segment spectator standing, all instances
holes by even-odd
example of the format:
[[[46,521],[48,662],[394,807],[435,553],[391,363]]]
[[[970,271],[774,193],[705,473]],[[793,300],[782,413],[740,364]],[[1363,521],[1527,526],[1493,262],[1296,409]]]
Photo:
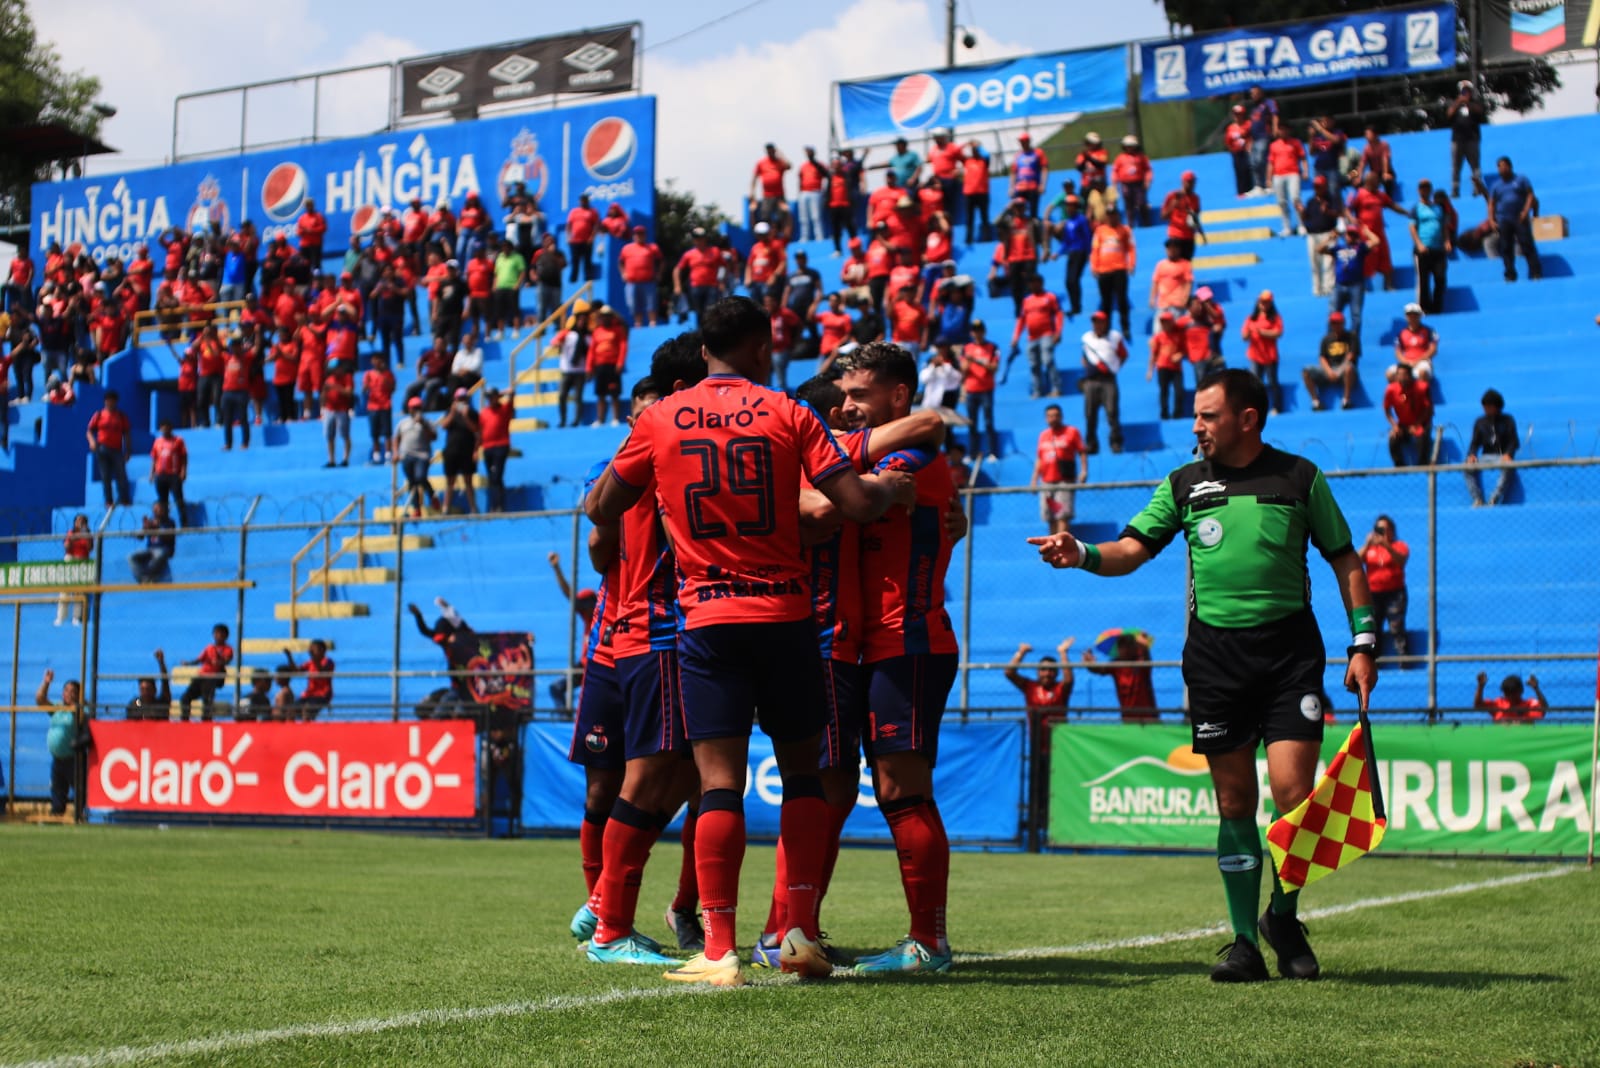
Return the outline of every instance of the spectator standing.
[[[1437,355],[1438,339],[1436,331],[1422,321],[1422,307],[1413,301],[1404,307],[1405,324],[1398,333],[1395,341],[1396,364],[1388,369],[1386,377],[1392,378],[1397,367],[1402,364],[1410,367],[1415,378],[1425,386],[1433,379],[1432,359]]]
[[[190,721],[193,702],[200,701],[202,708],[202,720],[209,721],[213,718],[214,699],[217,689],[223,684],[227,667],[234,659],[234,649],[228,642],[230,632],[228,626],[218,623],[212,629],[212,640],[195,659],[182,662],[181,666],[197,666],[197,671],[179,699],[181,721]]]
[[[1527,685],[1536,696],[1525,700],[1522,680],[1514,674],[1505,677],[1500,684],[1501,696],[1492,700],[1484,700],[1484,690],[1488,677],[1486,673],[1480,672],[1477,676],[1473,705],[1474,710],[1491,712],[1494,723],[1530,723],[1543,719],[1548,708],[1548,704],[1535,675],[1528,676]]]
[[[1194,171],[1184,171],[1180,177],[1180,188],[1169,193],[1164,199],[1161,214],[1167,225],[1167,239],[1179,241],[1180,259],[1193,260],[1196,236],[1200,229],[1201,200],[1196,190],[1196,177]]]
[[[1502,504],[1514,476],[1513,461],[1520,442],[1513,417],[1504,411],[1504,397],[1492,388],[1485,391],[1481,399],[1483,414],[1475,421],[1465,461],[1468,466],[1465,477],[1474,508],[1485,505],[1480,474],[1480,455],[1485,463],[1492,456],[1500,466],[1497,480],[1487,502],[1490,507]]]
[[[412,397],[407,402],[407,414],[396,430],[390,449],[390,462],[399,464],[406,480],[406,491],[413,517],[419,517],[435,498],[429,479],[429,470],[436,431],[423,415],[422,397]]]
[[[916,299],[914,285],[908,284],[900,289],[888,311],[890,330],[890,340],[910,352],[913,358],[919,358],[927,343],[928,325],[928,316]]]
[[[933,410],[954,409],[958,400],[963,377],[949,343],[939,342],[933,348],[931,356],[919,373],[919,382],[922,388],[921,408]]]
[[[1236,104],[1231,107],[1230,120],[1224,130],[1223,142],[1232,160],[1237,199],[1252,195],[1256,187],[1252,167],[1250,124],[1245,106],[1241,104]]]
[[[1432,184],[1425,179],[1417,182],[1417,201],[1410,211],[1410,234],[1413,242],[1416,279],[1416,302],[1427,315],[1443,313],[1449,257],[1454,244],[1447,228],[1447,217],[1443,206],[1434,200]]]
[[[595,426],[604,423],[608,403],[612,413],[609,425],[618,426],[622,424],[621,406],[622,376],[625,370],[628,347],[628,329],[609,305],[601,304],[595,312],[595,321],[590,333],[586,367],[586,372],[593,385],[596,403]]]
[[[934,147],[930,150],[928,163],[935,183],[941,192],[944,211],[952,221],[960,218],[960,200],[963,187],[962,168],[964,153],[961,145],[953,141],[952,131],[947,130],[934,133]]]
[[[1115,203],[1107,184],[1107,173],[1109,169],[1109,158],[1098,132],[1091,131],[1085,134],[1083,147],[1075,156],[1074,165],[1079,174],[1080,195],[1084,198],[1087,213],[1097,225],[1105,220],[1105,212]]]
[[[440,281],[430,309],[433,336],[452,346],[459,340],[469,288],[460,273],[460,264],[456,259],[450,259],[445,262],[446,273]]]
[[[1333,261],[1334,291],[1330,301],[1330,313],[1343,312],[1349,307],[1349,327],[1358,355],[1361,350],[1362,311],[1366,292],[1366,261],[1380,245],[1380,238],[1375,232],[1355,226],[1348,226],[1323,247],[1322,253]]]
[[[1040,197],[1048,178],[1049,167],[1047,158],[1042,151],[1033,147],[1030,134],[1024,133],[1018,136],[1019,150],[1012,159],[1010,196],[1014,199],[1019,197],[1028,203],[1030,217],[1039,218]]]
[[[1397,199],[1399,195],[1398,181],[1393,166],[1392,147],[1382,139],[1375,127],[1369,125],[1364,129],[1365,143],[1362,149],[1357,175],[1357,183],[1366,185],[1366,175],[1374,175],[1386,195],[1392,199]]]
[[[1450,106],[1451,148],[1451,198],[1460,198],[1460,171],[1463,161],[1469,166],[1474,195],[1485,196],[1486,190],[1480,169],[1481,147],[1481,127],[1488,122],[1486,108],[1475,92],[1471,81],[1463,80],[1458,83],[1458,94]]]
[[[827,172],[817,159],[815,146],[804,147],[805,159],[798,168],[798,223],[796,229],[796,241],[820,241],[825,237],[822,215],[824,191],[828,176]]]
[[[64,561],[68,563],[79,563],[87,561],[92,557],[94,537],[90,529],[88,516],[81,513],[74,517],[73,524],[64,541]],[[58,599],[54,625],[58,627],[66,622],[70,606],[73,626],[82,626],[85,600],[62,593]]]
[[[1150,360],[1145,379],[1157,378],[1159,418],[1163,420],[1184,417],[1182,369],[1186,350],[1184,334],[1178,323],[1178,317],[1169,311],[1162,311],[1158,317],[1158,327],[1150,339]]]
[[[304,689],[298,699],[295,718],[307,722],[314,721],[319,714],[330,707],[333,694],[333,677],[335,662],[328,656],[326,643],[318,638],[308,644],[308,660],[297,665],[290,651],[285,648],[284,653],[287,664],[284,670],[303,674],[306,680]]]
[[[157,501],[152,507],[152,513],[143,519],[141,524],[146,548],[131,553],[127,559],[136,584],[150,584],[169,574],[169,561],[175,554],[176,539],[173,532],[176,528],[165,502]]]
[[[526,284],[527,264],[520,252],[511,243],[502,243],[494,260],[493,287],[491,298],[491,323],[495,331],[494,337],[498,341],[518,329],[521,324],[520,290]]]
[[[1253,186],[1248,195],[1264,195],[1270,191],[1268,176],[1268,152],[1271,142],[1276,138],[1279,125],[1279,115],[1276,102],[1265,94],[1261,86],[1253,85],[1247,91],[1247,120],[1250,139],[1250,157]]]
[[[221,421],[221,399],[223,379],[227,358],[225,348],[214,323],[207,323],[189,349],[196,357],[198,376],[198,391],[197,402],[200,427],[208,427]]]
[[[634,328],[658,325],[658,309],[657,282],[663,262],[662,252],[655,243],[648,241],[646,228],[640,224],[632,228],[632,242],[623,246],[619,254],[619,262],[629,314]]]
[[[1194,276],[1191,260],[1183,258],[1183,246],[1180,238],[1167,238],[1167,257],[1157,263],[1153,269],[1149,300],[1150,307],[1159,315],[1163,312],[1171,312],[1175,317],[1186,310],[1192,293]]]
[[[1341,409],[1350,408],[1353,388],[1357,377],[1356,370],[1358,355],[1355,341],[1345,326],[1345,316],[1340,312],[1333,312],[1328,317],[1327,330],[1319,345],[1318,362],[1302,369],[1302,377],[1312,411],[1322,410],[1320,390],[1337,386],[1342,388]]]
[[[511,445],[511,425],[515,418],[515,394],[514,389],[503,395],[492,385],[484,390],[484,405],[479,414],[480,444],[487,484],[487,512],[504,512],[506,508],[505,472]]]
[[[1268,388],[1271,400],[1271,414],[1280,414],[1282,407],[1282,397],[1278,371],[1279,359],[1278,347],[1284,328],[1271,291],[1263,290],[1259,295],[1251,314],[1243,323],[1241,333],[1247,348],[1246,354],[1252,371]]]
[[[372,446],[369,460],[370,464],[380,464],[387,459],[390,439],[392,435],[392,406],[396,381],[385,357],[379,353],[370,357],[372,366],[363,374],[362,386]]]
[[[158,427],[158,437],[153,441],[150,454],[150,476],[159,502],[165,506],[171,497],[176,503],[176,514],[180,525],[186,526],[186,508],[183,493],[183,486],[187,476],[188,455],[185,440],[175,437],[170,420],[162,419]]]
[[[348,467],[351,450],[351,420],[356,398],[352,371],[353,361],[341,361],[334,362],[325,381],[322,402],[322,420],[328,458],[325,468]],[[342,440],[342,459],[335,465],[335,438]]]
[[[600,220],[598,213],[590,206],[590,197],[586,193],[580,195],[578,204],[569,211],[566,224],[568,244],[571,255],[571,269],[568,281],[574,284],[579,281],[580,270],[584,281],[591,281],[595,275],[593,256],[593,247]]]
[[[241,428],[241,449],[248,449],[250,437],[249,389],[250,363],[237,337],[230,340],[224,352],[221,399],[221,422],[224,440],[223,451],[231,450],[235,423]]]
[[[829,293],[827,307],[814,313],[813,320],[821,329],[818,376],[825,374],[835,360],[840,349],[850,338],[856,322],[845,309],[844,298],[840,292]]]
[[[467,291],[466,307],[463,322],[468,330],[480,335],[484,332],[486,324],[492,329],[495,319],[491,308],[496,264],[489,258],[489,249],[481,243],[475,243],[472,256],[465,262],[465,276]]]
[[[557,247],[555,234],[546,232],[542,238],[540,247],[534,256],[532,270],[538,287],[538,317],[542,322],[554,315],[562,303],[563,271],[568,266],[567,256]]]
[[[1071,486],[1088,480],[1088,455],[1078,430],[1064,423],[1061,406],[1052,404],[1045,409],[1046,427],[1040,433],[1036,447],[1036,460],[1029,486],[1040,491],[1041,519],[1046,523],[1051,534],[1067,530],[1075,512],[1075,493]]]
[[[1365,277],[1382,274],[1386,291],[1394,288],[1394,273],[1391,246],[1388,240],[1384,216],[1385,210],[1405,215],[1388,193],[1379,189],[1379,178],[1376,171],[1367,171],[1360,188],[1350,200],[1348,213],[1365,231],[1375,234],[1379,240],[1364,263]]]
[[[1402,660],[1409,655],[1409,644],[1406,626],[1408,598],[1405,570],[1411,552],[1407,543],[1398,539],[1396,524],[1390,516],[1379,514],[1361,549],[1376,617],[1386,622],[1396,656],[1402,658],[1401,668],[1408,666]]]
[[[26,308],[10,316],[13,320],[9,332],[10,350],[6,357],[10,362],[17,389],[16,397],[13,403],[23,404],[32,402],[35,396],[33,370],[41,361],[39,342],[28,321]],[[5,389],[5,374],[0,369],[0,395]],[[7,331],[0,329],[0,344],[7,340]],[[5,399],[0,396],[0,405]]]
[[[1138,635],[1124,633],[1116,639],[1110,664],[1097,664],[1093,649],[1086,649],[1081,656],[1086,670],[1095,675],[1110,675],[1113,679],[1123,722],[1154,722],[1159,719],[1152,681],[1152,669],[1149,665],[1149,643]]]
[[[1040,228],[1033,218],[1014,214],[1008,219],[1002,218],[999,227],[1002,239],[996,255],[1003,260],[1005,274],[1013,301],[1014,314],[1021,315],[1023,302],[1031,291],[1031,280],[1037,274],[1040,255]]]
[[[820,272],[809,264],[808,253],[802,249],[795,252],[795,266],[781,282],[782,304],[797,315],[804,329],[813,339],[817,339],[816,311],[822,300],[822,280]]]
[[[281,424],[286,424],[296,419],[295,388],[298,379],[301,345],[297,332],[291,331],[282,336],[272,349],[273,374],[272,383],[277,404],[277,421]],[[179,387],[180,397],[180,412],[184,411],[183,395],[184,377],[184,368],[180,367]],[[186,426],[193,426],[192,399],[186,419]]]
[[[841,155],[833,158],[830,163],[826,191],[829,225],[835,257],[842,255],[841,243],[847,233],[852,242],[857,239],[856,208],[856,197],[859,169],[853,161]]]
[[[706,309],[718,298],[718,277],[722,262],[721,252],[711,244],[708,233],[702,227],[695,227],[692,232],[692,245],[682,255],[674,271],[674,292],[681,299],[685,299],[695,315],[697,326]]]
[[[1330,115],[1310,120],[1308,127],[1307,149],[1314,178],[1321,177],[1334,199],[1339,201],[1344,181],[1343,159],[1348,147],[1348,138],[1336,124]]]
[[[757,162],[753,170],[750,188],[750,211],[753,220],[766,222],[770,225],[776,220],[781,220],[787,209],[787,203],[784,186],[784,175],[792,166],[774,144],[768,142],[764,147],[764,154]],[[904,140],[898,143],[903,149]]]
[[[327,220],[317,209],[314,199],[307,198],[304,202],[301,215],[296,224],[296,230],[300,255],[304,258],[314,271],[320,271],[323,260],[323,249],[327,226]]]
[[[897,186],[903,190],[915,191],[923,161],[915,151],[911,150],[906,139],[900,138],[894,142],[895,152],[889,158],[886,165],[887,170],[894,176]]]
[[[33,285],[35,273],[35,266],[26,248],[18,248],[9,268],[9,278],[4,287],[3,296],[3,310],[7,313],[12,313],[17,307],[30,308],[34,305]]]
[[[1023,333],[1027,334],[1027,355],[1031,376],[1031,397],[1060,396],[1062,387],[1061,378],[1055,358],[1055,350],[1060,341],[1064,323],[1063,312],[1055,295],[1046,291],[1043,277],[1034,273],[1030,279],[1029,295],[1022,301],[1021,312],[1016,322],[1011,345],[1011,356],[1018,354]]]
[[[472,408],[468,391],[464,389],[456,389],[451,405],[436,428],[443,432],[445,439],[442,456],[445,477],[444,508],[445,513],[454,512],[454,500],[458,487],[465,501],[465,513],[474,515],[477,511],[473,481],[476,471],[476,455],[479,444],[480,433],[477,412]]]
[[[1426,465],[1430,459],[1430,442],[1433,405],[1426,385],[1415,381],[1409,365],[1401,364],[1397,367],[1394,379],[1386,387],[1383,400],[1383,409],[1389,424],[1389,450],[1394,467],[1407,466],[1407,452],[1414,450],[1413,465]]]
[[[1301,182],[1307,171],[1307,159],[1304,145],[1295,138],[1286,126],[1280,125],[1277,135],[1268,148],[1268,162],[1272,185],[1282,222],[1279,237],[1289,237],[1299,232],[1298,208],[1300,197]]]
[[[1515,174],[1510,157],[1502,156],[1496,162],[1497,173],[1489,178],[1487,183],[1489,220],[1495,225],[1506,282],[1516,282],[1515,254],[1517,245],[1521,245],[1527,264],[1529,280],[1539,280],[1542,276],[1542,263],[1533,238],[1531,220],[1535,199],[1532,186],[1526,176]]]
[[[751,246],[746,262],[743,281],[750,298],[758,304],[763,304],[769,288],[781,293],[783,280],[787,272],[787,246],[781,238],[774,234],[770,224],[763,221],[755,224],[754,231],[755,239]]]
[[[1058,241],[1057,255],[1065,261],[1065,290],[1068,298],[1067,319],[1072,320],[1083,311],[1082,277],[1088,264],[1093,244],[1093,228],[1081,210],[1080,197],[1069,193],[1064,199],[1064,217],[1060,223],[1055,224],[1055,231]]]
[[[997,462],[1000,455],[999,441],[994,419],[995,376],[999,366],[998,348],[986,337],[986,323],[975,318],[970,324],[972,339],[962,348],[960,364],[963,375],[962,387],[964,391],[969,428],[972,455],[981,457],[981,422],[987,420],[989,447],[988,457],[991,462]]]
[[[141,677],[137,683],[137,696],[125,705],[125,719],[132,721],[167,721],[170,717],[170,707],[172,700],[169,674],[163,651],[158,648],[152,653],[159,669],[157,678]]]
[[[46,668],[35,696],[35,705],[51,710],[46,737],[46,747],[52,759],[50,782],[50,813],[56,817],[66,814],[68,799],[75,791],[79,735],[83,725],[83,717],[81,684],[75,680],[64,683],[60,706],[49,700],[49,691],[54,679],[54,671]]]
[[[1300,226],[1306,236],[1307,248],[1311,269],[1313,296],[1325,298],[1331,296],[1334,290],[1334,272],[1332,259],[1321,254],[1321,250],[1333,237],[1344,211],[1343,206],[1327,176],[1319,171],[1312,181],[1312,195],[1303,202],[1297,204]]]
[[[962,164],[962,191],[966,206],[966,244],[970,246],[977,242],[986,242],[994,238],[989,214],[990,196],[989,154],[975,138],[967,143]],[[974,224],[975,219],[980,223],[975,231]]]
[[[1149,190],[1153,177],[1153,170],[1137,136],[1130,134],[1121,139],[1120,151],[1112,165],[1111,176],[1117,187],[1124,213],[1130,227],[1141,227],[1149,224]]]
[[[564,328],[555,338],[551,347],[558,355],[558,368],[560,375],[558,398],[558,428],[567,426],[567,406],[570,398],[573,407],[572,426],[578,426],[581,419],[584,387],[587,380],[588,354],[590,343],[590,317],[588,304],[580,301],[575,303]]]
[[[1095,455],[1099,450],[1098,433],[1099,411],[1104,408],[1108,428],[1111,451],[1117,454],[1123,452],[1123,435],[1120,420],[1120,402],[1117,375],[1128,356],[1124,334],[1110,328],[1109,316],[1097,311],[1091,318],[1091,329],[1081,336],[1081,359],[1084,372],[1080,384],[1084,400],[1086,452]]]
[[[126,472],[126,462],[131,453],[131,429],[127,416],[118,408],[119,396],[116,390],[107,390],[104,395],[102,408],[90,418],[86,431],[86,439],[95,458],[102,487],[105,506],[109,509],[113,503],[113,483],[116,491],[115,503],[127,507],[132,505],[131,489]]]
[[[1040,659],[1036,678],[1025,678],[1019,669],[1033,648],[1028,642],[1020,643],[1005,670],[1005,679],[1021,692],[1034,732],[1035,743],[1054,724],[1064,722],[1075,681],[1074,671],[1067,657],[1076,639],[1069,636],[1058,644],[1055,657],[1045,656]]]
[[[1132,233],[1121,221],[1120,212],[1114,207],[1107,211],[1106,220],[1094,229],[1090,258],[1090,269],[1096,277],[1100,293],[1099,311],[1108,317],[1115,311],[1120,314],[1123,335],[1131,333],[1130,324],[1129,283],[1135,271],[1137,253]]]

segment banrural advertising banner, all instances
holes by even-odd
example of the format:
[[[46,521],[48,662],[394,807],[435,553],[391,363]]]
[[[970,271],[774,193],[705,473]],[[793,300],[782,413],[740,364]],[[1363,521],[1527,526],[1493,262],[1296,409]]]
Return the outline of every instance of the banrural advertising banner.
[[[1142,100],[1154,102],[1205,98],[1243,92],[1256,83],[1269,92],[1361,77],[1381,77],[1452,68],[1456,59],[1455,5],[1443,4],[1416,8],[1376,11],[1272,27],[1234,29],[1200,34],[1170,42],[1148,42],[1141,45]]]
[[[845,140],[901,136],[950,127],[985,125],[1049,116],[1116,109],[1126,106],[1127,60],[1123,46],[1026,56],[992,63],[923,71],[866,80],[838,83],[839,109]]]
[[[1594,769],[1590,766],[1591,728],[1579,725],[1471,726],[1388,725],[1378,721],[1372,731],[1378,774],[1388,811],[1388,829],[1380,853],[1406,852],[1578,856],[1586,850]],[[1049,828],[1051,844],[1085,846],[1214,849],[1218,816],[1205,760],[1191,751],[1188,727],[1063,726],[1053,734]],[[1350,727],[1342,724],[1329,727],[1323,746],[1324,763],[1336,753]],[[1270,820],[1265,758],[1256,762],[1263,786],[1258,822],[1264,828]]]
[[[1020,721],[993,721],[958,723],[947,720],[941,728],[934,778],[940,813],[952,842],[1011,843],[1019,839],[1023,730]],[[571,745],[618,746],[621,739],[574,739],[571,724],[532,723],[524,729],[523,827],[528,831],[577,830],[584,815],[585,769],[567,759]],[[754,837],[776,838],[783,791],[769,739],[758,731],[751,738],[744,802],[747,828]],[[849,840],[890,841],[886,823],[878,811],[869,774],[863,765],[856,806],[846,824],[842,835]]]
[[[379,723],[231,723],[123,722],[94,720],[88,779],[88,802],[90,809],[127,812],[352,818],[472,818],[478,801],[475,724],[466,720],[441,720],[415,724]]]
[[[144,243],[159,257],[158,239],[170,226],[190,230],[216,225],[225,233],[252,219],[264,242],[284,233],[293,244],[304,201],[310,197],[327,219],[326,254],[340,256],[354,234],[367,238],[378,228],[383,208],[401,212],[417,197],[430,208],[447,198],[458,211],[467,193],[478,192],[494,215],[513,184],[522,182],[551,219],[563,219],[582,193],[590,194],[599,209],[616,200],[635,218],[649,220],[654,212],[655,98],[631,97],[582,106],[455,123],[216,158],[138,171],[33,185],[31,235],[36,260],[52,244],[81,244],[98,263],[113,254],[128,262],[136,245]]]

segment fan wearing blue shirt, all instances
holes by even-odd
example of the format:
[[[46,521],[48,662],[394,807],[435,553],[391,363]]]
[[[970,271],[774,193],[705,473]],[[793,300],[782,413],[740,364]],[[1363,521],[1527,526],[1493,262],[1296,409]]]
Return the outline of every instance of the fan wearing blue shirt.
[[[1082,312],[1082,276],[1086,267],[1092,246],[1092,227],[1087,217],[1082,212],[1080,198],[1073,194],[1064,196],[1064,219],[1053,228],[1058,241],[1058,254],[1065,259],[1065,286],[1069,301],[1067,315],[1070,320]]]
[[[1542,265],[1533,238],[1531,221],[1535,200],[1531,183],[1526,177],[1515,173],[1510,158],[1502,155],[1497,161],[1497,174],[1487,180],[1489,217],[1497,229],[1505,281],[1516,281],[1515,253],[1517,244],[1522,245],[1530,280],[1542,278]]]

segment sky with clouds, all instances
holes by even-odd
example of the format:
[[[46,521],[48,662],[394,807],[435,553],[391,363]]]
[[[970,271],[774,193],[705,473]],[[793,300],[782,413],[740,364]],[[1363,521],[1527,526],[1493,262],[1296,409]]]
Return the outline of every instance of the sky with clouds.
[[[551,2],[438,4],[437,0],[387,0],[381,5],[281,0],[262,6],[229,0],[29,0],[29,10],[42,36],[55,44],[66,66],[101,77],[104,99],[119,110],[102,135],[120,153],[92,161],[91,174],[161,165],[173,151],[173,100],[182,93],[363,64],[638,19],[644,23],[644,89],[659,98],[658,174],[731,210],[748,187],[750,168],[764,141],[776,141],[795,159],[801,146],[827,139],[828,86],[832,81],[941,65],[944,54],[944,0],[685,0],[647,5],[637,0],[585,0],[580,20]],[[978,47],[957,52],[966,63],[1168,34],[1163,8],[1154,0],[1041,4],[1005,0],[958,0],[957,21],[974,33]],[[387,75],[381,72],[325,83],[318,115],[324,136],[373,133],[386,119]],[[250,96],[247,130],[253,144],[306,138],[313,114],[310,82]],[[237,144],[241,120],[236,97],[184,105],[180,152],[205,151]],[[1593,66],[1563,68],[1568,84],[1543,114],[1594,110]]]

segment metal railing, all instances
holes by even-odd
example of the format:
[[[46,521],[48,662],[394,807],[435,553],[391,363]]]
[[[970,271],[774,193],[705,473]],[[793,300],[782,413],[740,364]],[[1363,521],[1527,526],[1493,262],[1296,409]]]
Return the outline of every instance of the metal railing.
[[[215,324],[221,328],[236,329],[243,314],[225,314],[229,312],[242,313],[246,301],[219,301],[194,305],[187,304],[164,309],[147,309],[135,313],[129,344],[134,347],[143,346],[145,334],[163,335],[168,330],[177,332],[181,340],[186,340],[189,332],[197,332],[207,325]],[[202,313],[202,317],[196,318],[194,313]]]
[[[365,494],[354,499],[318,530],[290,560],[290,587],[289,620],[291,639],[298,639],[299,607],[301,596],[314,586],[321,585],[321,604],[328,604],[331,600],[331,571],[333,563],[353,552],[357,569],[365,565],[365,521],[357,522],[353,542],[334,550],[332,546],[333,532],[353,511],[360,520],[365,520]],[[299,568],[302,560],[320,544],[323,552],[321,569],[312,570],[303,584],[299,581]]]

